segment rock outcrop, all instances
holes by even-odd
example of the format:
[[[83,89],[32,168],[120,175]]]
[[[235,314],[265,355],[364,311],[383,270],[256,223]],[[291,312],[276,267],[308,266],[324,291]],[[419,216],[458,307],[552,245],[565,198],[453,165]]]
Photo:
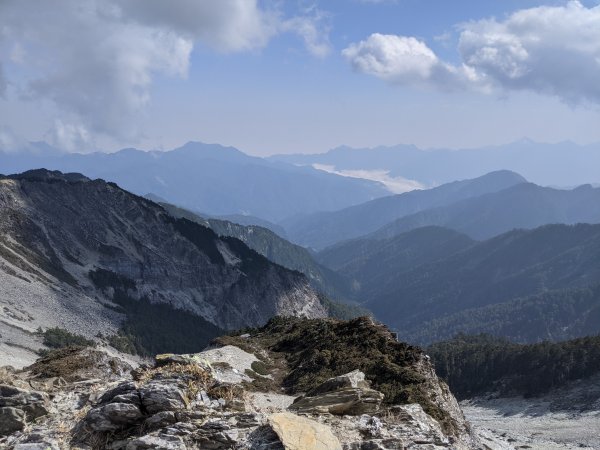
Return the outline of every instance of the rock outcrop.
[[[305,396],[300,397],[291,405],[289,409],[302,413],[310,413],[314,414],[327,413],[339,415],[351,415],[372,414],[379,411],[384,395],[380,392],[370,388],[370,384],[365,379],[364,373],[356,370],[347,374],[332,378],[308,392]]]
[[[252,331],[239,339],[240,347],[226,346],[186,355],[160,355],[152,366],[141,366],[126,374],[117,375],[104,367],[87,372],[88,380],[70,376],[63,372],[58,383],[52,373],[39,370],[41,362],[36,363],[36,375],[29,368],[23,371],[6,370],[0,374],[3,386],[5,408],[15,408],[2,413],[8,419],[1,421],[5,436],[0,438],[0,447],[12,450],[36,448],[93,450],[103,448],[114,450],[149,449],[178,449],[316,450],[327,449],[351,450],[406,449],[437,450],[445,449],[466,450],[481,448],[459,411],[440,409],[455,421],[454,428],[448,428],[448,421],[435,419],[428,411],[432,407],[428,401],[403,403],[391,402],[374,386],[386,387],[381,381],[358,369],[324,379],[300,395],[289,395],[298,388],[286,382],[295,370],[291,361],[280,358],[275,351],[279,336],[271,331],[269,337],[270,349],[265,336],[261,337]],[[426,385],[440,385],[440,390],[431,395],[443,395],[443,384],[432,374]],[[44,357],[44,365],[50,365],[53,358],[64,358],[59,351]],[[76,362],[78,352],[84,360],[87,349],[71,350],[71,360]],[[39,393],[25,387],[35,381],[42,388]],[[287,345],[291,345],[296,334],[285,334]],[[296,331],[303,327],[303,322],[296,322]],[[415,370],[424,362],[417,358]],[[378,330],[373,323],[371,332],[377,334]],[[29,418],[26,411],[36,411]],[[320,326],[327,327],[327,322],[321,321]]]
[[[343,450],[338,438],[332,432],[330,428],[313,420],[293,414],[284,412],[271,415],[268,420],[269,424],[272,428],[286,450]]]

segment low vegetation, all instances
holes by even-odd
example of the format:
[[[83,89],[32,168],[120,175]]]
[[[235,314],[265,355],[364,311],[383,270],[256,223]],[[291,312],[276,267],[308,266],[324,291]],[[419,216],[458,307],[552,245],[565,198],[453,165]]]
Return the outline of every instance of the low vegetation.
[[[456,425],[443,409],[438,406],[432,397],[431,380],[423,370],[424,353],[418,348],[398,342],[386,327],[375,323],[368,317],[362,317],[347,321],[328,319],[315,320],[275,317],[262,328],[243,330],[251,337],[240,337],[241,332],[217,338],[216,342],[223,345],[232,344],[255,354],[276,370],[270,373],[282,373],[281,386],[291,394],[306,392],[330,378],[358,369],[365,373],[367,379],[371,381],[373,388],[385,394],[384,402],[391,404],[420,403],[426,412],[439,421],[447,431],[452,431]],[[278,370],[285,363],[285,370]],[[273,379],[278,382],[277,375]]]
[[[114,288],[113,300],[119,307],[126,318],[119,333],[107,338],[109,344],[118,350],[129,353],[147,356],[168,352],[185,353],[197,352],[204,347],[214,338],[223,333],[221,329],[202,318],[187,311],[176,309],[167,304],[159,303],[152,303],[146,298],[136,299],[132,297],[130,292],[136,289],[135,284],[132,280],[108,270],[98,269],[89,273],[90,278],[98,288]]]
[[[65,329],[57,327],[53,327],[45,330],[38,329],[38,334],[43,337],[43,344],[48,347],[55,349],[70,347],[83,347],[96,346],[95,342],[81,335],[72,333]]]

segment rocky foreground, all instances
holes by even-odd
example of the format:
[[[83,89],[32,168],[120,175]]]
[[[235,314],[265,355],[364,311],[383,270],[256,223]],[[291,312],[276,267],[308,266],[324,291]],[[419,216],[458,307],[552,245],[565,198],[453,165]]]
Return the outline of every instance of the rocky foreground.
[[[279,319],[243,335],[222,337],[211,348],[199,353],[184,355],[158,355],[152,364],[133,368],[123,361],[94,348],[67,348],[52,352],[24,370],[0,368],[0,447],[17,450],[34,449],[280,449],[301,450],[324,449],[365,450],[390,449],[455,449],[498,448],[479,442],[444,383],[437,379],[426,356],[418,349],[396,342],[386,329],[364,318],[352,321]],[[347,347],[345,352],[336,354],[339,344]],[[347,371],[346,364],[357,365],[353,371]],[[397,378],[389,378],[394,370]]]

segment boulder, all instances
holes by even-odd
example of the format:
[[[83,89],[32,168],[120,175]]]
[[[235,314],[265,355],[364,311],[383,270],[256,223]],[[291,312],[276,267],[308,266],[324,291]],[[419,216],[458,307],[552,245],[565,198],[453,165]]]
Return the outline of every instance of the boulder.
[[[98,400],[98,404],[103,404],[115,401],[122,403],[139,403],[139,396],[137,393],[137,387],[133,381],[127,381],[119,384],[115,387],[106,391],[102,394]],[[123,399],[128,398],[131,400],[133,400],[134,395],[138,399],[135,401],[123,401]]]
[[[341,450],[342,446],[329,427],[310,419],[286,412],[271,415],[268,420],[271,427],[276,434],[286,450]]]
[[[23,430],[26,424],[25,413],[20,409],[12,407],[0,407],[0,436],[5,436],[13,433],[14,432]]]
[[[26,415],[27,420],[33,420],[48,413],[47,406],[49,400],[47,394],[35,391],[31,391],[8,385],[0,385],[0,407],[13,407],[22,410]]]
[[[370,388],[362,372],[356,370],[347,374],[329,379],[306,394],[296,399],[289,409],[300,413],[317,414],[327,413],[339,415],[354,415],[371,414],[379,411],[384,395],[380,392]]]
[[[85,421],[94,431],[111,431],[118,430],[136,424],[144,417],[138,406],[128,403],[110,403],[93,409],[88,412]]]
[[[370,383],[365,380],[365,374],[359,370],[355,370],[346,374],[331,378],[324,382],[320,385],[309,391],[306,395],[309,396],[313,396],[346,388],[370,388]]]
[[[151,429],[156,429],[160,428],[176,423],[177,419],[176,414],[172,411],[161,411],[149,417],[145,420],[145,426]]]
[[[139,389],[142,405],[149,414],[153,414],[162,411],[174,411],[187,408],[188,401],[183,392],[175,383],[169,383],[163,380],[151,382]]]

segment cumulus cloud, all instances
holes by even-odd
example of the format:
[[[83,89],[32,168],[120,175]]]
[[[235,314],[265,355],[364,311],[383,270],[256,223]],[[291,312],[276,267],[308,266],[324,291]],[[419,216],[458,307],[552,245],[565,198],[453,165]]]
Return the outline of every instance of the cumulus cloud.
[[[459,26],[460,32],[458,49],[462,60],[461,64],[452,64],[442,61],[424,42],[413,37],[375,34],[363,41],[352,44],[341,52],[357,71],[373,75],[391,83],[432,86],[440,89],[515,90],[527,90],[556,96],[569,103],[585,101],[600,103],[600,29],[600,6],[587,8],[578,1],[571,1],[562,6],[543,6],[516,11],[501,21],[493,19],[470,22]]]
[[[57,106],[63,115],[50,133],[55,142],[72,147],[84,144],[95,133],[123,140],[135,140],[138,136],[139,118],[150,101],[152,81],[159,75],[183,78],[187,76],[191,54],[195,45],[200,45],[222,52],[246,51],[263,47],[277,34],[287,32],[296,33],[303,39],[310,53],[322,56],[328,41],[319,27],[319,18],[313,15],[286,17],[278,10],[264,7],[256,0],[64,0],[49,1],[42,0],[1,0],[0,5],[0,31],[6,49],[0,58],[19,69],[9,72],[18,73],[19,79],[10,79],[11,84],[23,99],[48,101]],[[0,96],[6,89],[7,84],[0,66]]]
[[[424,42],[413,37],[386,35],[374,33],[365,40],[352,44],[342,51],[342,55],[349,61],[355,70],[372,75],[392,83],[423,85],[433,83],[447,89],[454,89],[476,75],[466,67],[455,67],[440,60],[436,55]]]
[[[58,119],[55,122],[54,127],[47,133],[46,138],[50,144],[60,149],[70,152],[76,151],[81,152],[89,149],[92,144],[92,138],[89,132],[85,126],[78,124],[66,123]]]

